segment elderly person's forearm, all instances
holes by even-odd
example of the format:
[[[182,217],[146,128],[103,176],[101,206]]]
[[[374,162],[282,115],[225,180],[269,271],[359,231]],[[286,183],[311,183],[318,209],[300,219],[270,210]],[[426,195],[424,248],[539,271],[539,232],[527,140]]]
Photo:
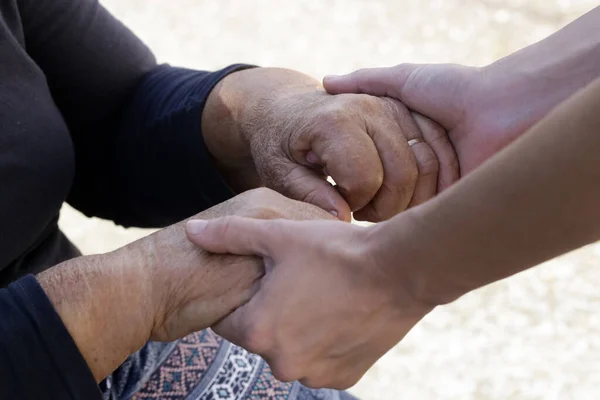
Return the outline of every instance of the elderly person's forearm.
[[[145,342],[149,340],[152,327],[152,308],[149,276],[143,270],[142,255],[123,250],[112,253],[78,258],[65,262],[38,275],[38,280],[76,344],[97,382],[101,381],[130,355],[142,347]]]

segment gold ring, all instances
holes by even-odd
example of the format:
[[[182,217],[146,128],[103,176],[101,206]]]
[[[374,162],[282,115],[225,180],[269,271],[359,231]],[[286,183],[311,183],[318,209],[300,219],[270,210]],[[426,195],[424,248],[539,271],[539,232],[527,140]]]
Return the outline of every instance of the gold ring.
[[[414,138],[416,139],[412,139],[407,142],[409,146],[411,146],[415,145],[419,143],[423,143],[423,140],[419,138]]]

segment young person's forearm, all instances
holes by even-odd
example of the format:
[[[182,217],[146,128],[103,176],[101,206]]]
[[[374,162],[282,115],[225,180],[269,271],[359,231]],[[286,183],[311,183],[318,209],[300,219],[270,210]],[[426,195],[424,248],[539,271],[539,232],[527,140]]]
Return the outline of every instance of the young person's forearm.
[[[576,91],[600,76],[600,15],[599,6],[547,38],[499,60],[486,67],[490,75],[507,83],[501,90],[507,91],[507,99],[514,99],[515,92],[521,92],[528,98],[530,94],[536,94],[536,101],[544,103],[548,107],[535,107],[542,112],[546,112],[569,97]]]
[[[403,284],[409,285],[417,296],[435,303],[448,302],[471,290],[521,271],[551,258],[600,239],[600,113],[600,79],[581,92],[565,102],[518,140],[440,196],[373,229],[373,238],[383,261]]]

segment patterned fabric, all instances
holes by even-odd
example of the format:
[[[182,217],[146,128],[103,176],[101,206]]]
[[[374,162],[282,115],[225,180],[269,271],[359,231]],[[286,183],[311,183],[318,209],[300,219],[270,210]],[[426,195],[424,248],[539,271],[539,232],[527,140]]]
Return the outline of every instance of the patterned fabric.
[[[142,349],[131,357],[113,374],[101,384],[105,400],[147,400],[151,399],[170,400],[253,400],[257,399],[278,400],[350,400],[355,398],[345,393],[327,389],[316,390],[307,388],[298,383],[283,383],[276,380],[266,362],[259,357],[222,339],[210,330],[204,330],[190,335],[176,342],[167,344],[150,342]]]
[[[180,341],[163,364],[152,374],[144,386],[133,396],[131,400],[153,399],[176,400],[183,400],[196,387],[215,358],[220,345],[221,340],[209,331],[203,331],[188,336]]]

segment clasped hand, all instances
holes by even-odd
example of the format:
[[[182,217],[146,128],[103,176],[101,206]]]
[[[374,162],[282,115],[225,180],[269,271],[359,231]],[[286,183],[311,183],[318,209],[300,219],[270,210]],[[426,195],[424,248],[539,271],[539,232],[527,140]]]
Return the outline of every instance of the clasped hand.
[[[203,115],[203,130],[206,144],[221,171],[232,186],[240,191],[260,185],[266,186],[296,200],[308,202],[328,211],[342,220],[349,221],[352,210],[355,219],[376,222],[388,219],[406,208],[423,202],[458,179],[458,166],[455,153],[444,129],[426,117],[411,112],[398,100],[361,94],[330,95],[313,79],[293,71],[266,68],[241,71],[227,77],[213,90]],[[333,188],[326,179],[330,175],[337,184]]]
[[[283,381],[297,380],[310,387],[348,388],[356,383],[374,362],[404,337],[411,328],[433,308],[430,304],[414,297],[410,291],[398,283],[398,279],[377,256],[378,242],[372,226],[367,228],[338,221],[289,221],[280,219],[265,221],[247,218],[228,217],[206,221],[195,220],[188,222],[187,230],[189,239],[199,246],[212,252],[245,255],[256,255],[263,258],[266,271],[251,299],[213,327],[216,333],[254,353],[261,355],[270,365],[275,377]]]
[[[295,222],[278,220],[262,221],[240,218],[227,218],[211,221],[192,221],[188,226],[188,238],[210,252],[262,256],[267,271],[250,300],[216,325],[215,331],[232,341],[264,357],[270,364],[276,377],[282,380],[299,380],[309,386],[318,387],[346,388],[354,384],[378,358],[403,338],[411,328],[438,303],[420,297],[411,287],[408,270],[418,268],[409,260],[382,260],[382,238],[375,235],[376,227],[365,228],[334,221]],[[452,143],[458,155],[458,162],[443,151],[437,151],[442,181],[444,176],[458,178],[458,164],[465,175],[520,135],[544,113],[538,102],[507,98],[502,88],[504,75],[492,67],[485,70],[452,65],[424,66],[404,64],[393,68],[362,70],[346,76],[325,79],[325,87],[331,94],[359,93],[393,97],[439,123],[448,133],[435,137],[445,144]],[[406,137],[394,137],[404,129],[391,129],[384,112],[375,112],[372,98],[339,98],[317,102],[318,107],[308,107],[312,119],[317,115],[324,118],[326,133],[318,129],[314,131],[348,153],[352,162],[336,169],[331,161],[326,163],[327,170],[349,179],[357,171],[352,169],[355,154],[370,158],[368,147],[357,142],[354,152],[344,149],[351,137],[343,136],[355,131],[346,126],[356,126],[356,114],[375,142],[384,166],[384,174],[411,163],[411,155],[395,149],[406,149]],[[394,203],[394,194],[402,190],[400,181],[388,181],[384,178],[381,196],[390,195],[387,201],[375,199],[375,204],[396,204],[380,219],[373,211],[357,213],[368,220],[379,221],[390,217],[404,207],[422,202],[445,186],[438,184],[437,189],[416,189],[412,202]],[[409,238],[411,222],[410,212],[397,217],[402,219]],[[390,103],[396,116],[404,106]],[[416,114],[415,121],[434,123]],[[403,243],[402,238],[394,238],[395,247]],[[532,112],[518,112],[524,108]],[[518,81],[510,84],[518,87]]]

